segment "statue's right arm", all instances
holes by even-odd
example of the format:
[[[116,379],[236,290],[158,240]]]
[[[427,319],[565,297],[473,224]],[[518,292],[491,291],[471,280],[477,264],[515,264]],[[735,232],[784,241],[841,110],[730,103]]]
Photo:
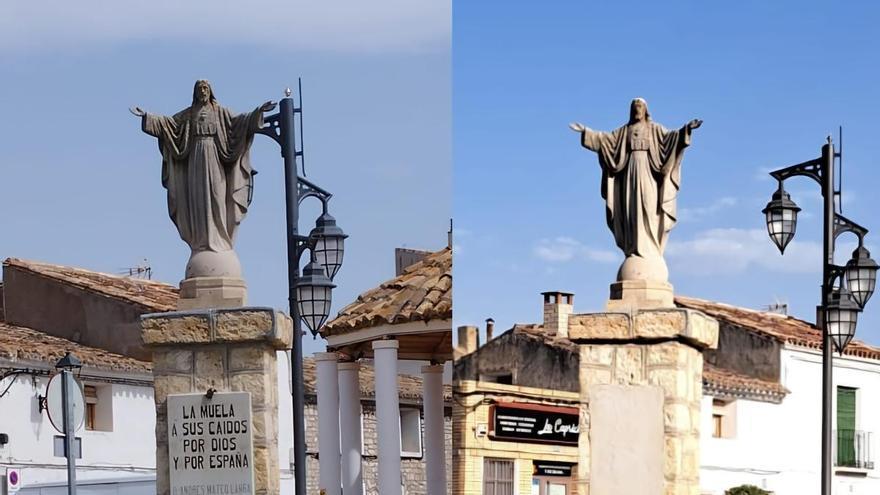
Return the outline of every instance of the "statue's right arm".
[[[581,142],[582,146],[592,151],[598,151],[601,146],[602,136],[606,134],[606,133],[594,131],[580,123],[573,123],[569,125],[572,130],[581,134]]]

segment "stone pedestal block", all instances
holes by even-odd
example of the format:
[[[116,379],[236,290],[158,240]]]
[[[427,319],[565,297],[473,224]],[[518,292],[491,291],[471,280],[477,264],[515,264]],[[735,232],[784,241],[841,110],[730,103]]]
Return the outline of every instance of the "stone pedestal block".
[[[646,309],[669,308],[674,308],[673,293],[672,285],[667,282],[644,280],[624,280],[610,284],[610,297],[606,305],[607,311],[630,311]]]
[[[141,317],[142,336],[144,343],[151,348],[153,355],[154,395],[157,416],[156,429],[157,454],[156,483],[157,495],[169,495],[168,435],[167,426],[167,397],[172,394],[205,393],[210,387],[219,392],[251,392],[255,494],[260,495],[276,495],[280,493],[280,475],[277,450],[278,412],[276,351],[290,348],[292,337],[292,322],[289,317],[270,308],[249,308],[205,310],[148,314]]]
[[[196,277],[184,279],[180,284],[180,297],[178,301],[178,309],[182,311],[188,310],[218,308],[243,308],[247,302],[246,284],[243,279],[231,277]]]
[[[569,322],[569,338],[580,346],[580,426],[577,494],[582,495],[616,495],[621,487],[646,495],[699,495],[699,433],[702,387],[703,349],[717,347],[718,323],[700,312],[679,309],[658,309],[616,313],[606,313],[571,315]],[[625,466],[609,465],[609,452],[628,453],[646,467],[636,485]],[[639,438],[622,438],[620,431]]]

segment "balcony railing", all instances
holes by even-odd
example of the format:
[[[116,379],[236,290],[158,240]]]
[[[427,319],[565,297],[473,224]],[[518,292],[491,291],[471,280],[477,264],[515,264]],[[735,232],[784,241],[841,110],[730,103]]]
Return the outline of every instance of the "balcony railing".
[[[872,432],[853,430],[836,430],[835,433],[836,440],[835,445],[835,465],[839,467],[847,467],[863,469],[873,469],[874,467],[872,443],[873,445],[873,436]]]

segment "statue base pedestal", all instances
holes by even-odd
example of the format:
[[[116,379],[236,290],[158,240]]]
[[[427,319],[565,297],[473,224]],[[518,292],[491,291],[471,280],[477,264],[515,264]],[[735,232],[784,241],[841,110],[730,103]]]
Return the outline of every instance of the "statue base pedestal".
[[[141,317],[142,340],[151,349],[153,358],[154,398],[156,410],[156,495],[172,495],[170,467],[178,461],[169,458],[169,423],[168,396],[179,394],[205,394],[210,389],[220,392],[250,392],[251,411],[247,411],[252,451],[249,462],[253,469],[254,484],[248,492],[257,495],[278,495],[280,491],[280,472],[278,460],[278,400],[277,351],[291,348],[293,323],[287,315],[268,308],[250,307],[231,310],[211,310],[147,314]],[[224,454],[206,442],[205,450],[191,455],[202,458],[206,467],[209,463],[209,456]],[[203,484],[210,487],[212,480],[207,476]]]
[[[681,309],[656,309],[624,313],[602,313],[570,315],[569,339],[579,346],[580,420],[577,477],[577,494],[699,495],[700,453],[703,362],[703,350],[716,348],[719,328],[717,321],[699,312]],[[635,468],[639,476],[632,476]]]
[[[186,310],[224,308],[237,308],[245,306],[247,302],[246,284],[243,279],[231,277],[196,277],[183,280],[180,284],[180,297],[178,301],[178,310]]]
[[[644,309],[674,308],[673,291],[672,285],[667,282],[645,280],[624,280],[610,284],[610,298],[605,306],[608,312],[626,312]]]

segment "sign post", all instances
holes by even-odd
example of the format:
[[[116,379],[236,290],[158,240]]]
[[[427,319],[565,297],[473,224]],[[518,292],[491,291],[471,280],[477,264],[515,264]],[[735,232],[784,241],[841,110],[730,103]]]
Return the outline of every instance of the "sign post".
[[[50,421],[55,428],[64,434],[64,453],[67,459],[68,489],[68,495],[76,495],[76,477],[75,464],[76,454],[74,450],[75,435],[77,430],[81,427],[84,416],[84,399],[82,390],[73,374],[73,370],[79,370],[82,366],[82,362],[68,351],[65,356],[56,363],[56,369],[62,370],[50,379],[46,395],[47,408]],[[61,412],[61,428],[58,427],[58,412]],[[60,384],[58,379],[60,375]]]
[[[214,493],[228,495],[254,495],[254,466],[252,438],[251,397],[250,392],[234,392],[226,393],[214,392],[209,394],[191,394],[169,395],[167,400],[170,495],[197,495]]]
[[[74,450],[75,429],[74,422],[74,395],[76,392],[72,389],[75,385],[75,381],[68,370],[62,370],[62,385],[63,417],[65,440],[65,453],[67,461],[68,485],[68,495],[76,495],[76,477],[75,462],[76,456]]]

